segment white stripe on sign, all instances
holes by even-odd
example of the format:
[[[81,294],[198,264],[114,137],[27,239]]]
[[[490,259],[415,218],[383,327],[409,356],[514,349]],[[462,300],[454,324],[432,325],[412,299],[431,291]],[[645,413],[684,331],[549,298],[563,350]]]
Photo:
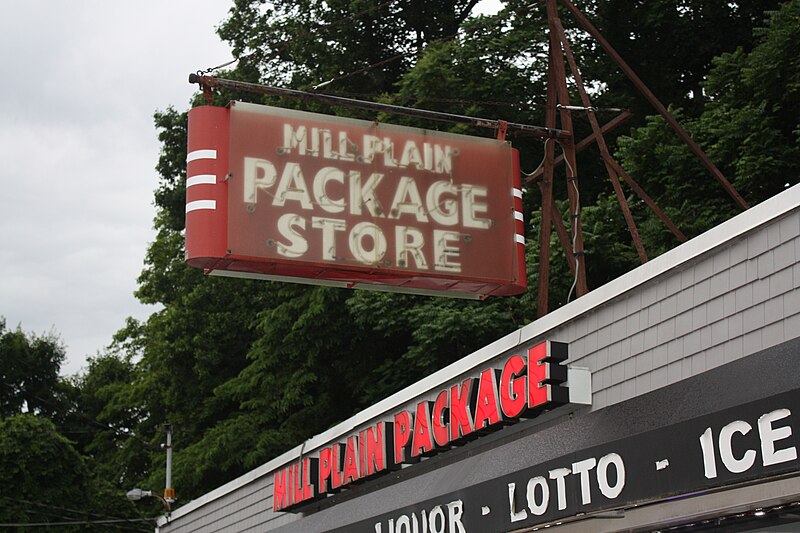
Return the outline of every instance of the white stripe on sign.
[[[200,174],[187,178],[186,187],[204,184],[209,184],[213,185],[216,184],[216,176],[212,174]]]
[[[514,215],[515,219],[520,221],[524,221],[524,218],[523,213],[522,213],[518,211],[514,211]]]
[[[517,234],[515,236],[516,238],[516,242],[520,244],[525,244],[525,238],[523,235]]]
[[[217,159],[217,151],[209,149],[204,149],[202,150],[196,150],[191,152],[187,154],[187,163],[197,160],[202,159]]]
[[[197,210],[216,210],[216,200],[196,200],[186,204],[186,213]]]
[[[522,198],[523,192],[521,189],[514,188],[513,191],[513,196],[520,198]]]

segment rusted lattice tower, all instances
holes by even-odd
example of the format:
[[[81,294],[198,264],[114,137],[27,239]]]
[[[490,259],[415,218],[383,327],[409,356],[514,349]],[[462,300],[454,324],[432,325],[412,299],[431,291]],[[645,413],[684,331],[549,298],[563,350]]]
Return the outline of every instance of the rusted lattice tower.
[[[577,143],[572,135],[559,139],[565,155],[555,158],[554,143],[545,141],[545,155],[542,167],[525,181],[538,183],[542,197],[542,220],[540,234],[540,257],[537,316],[542,316],[548,312],[550,241],[553,225],[555,227],[575,280],[575,292],[578,297],[588,292],[578,196],[579,191],[576,153],[593,143],[597,143],[602,159],[641,262],[645,263],[648,259],[620,182],[621,177],[682,243],[687,238],[612,156],[603,135],[625,121],[630,115],[625,111],[602,127],[598,121],[558,12],[558,0],[546,0],[549,35],[549,57],[547,79],[546,127],[555,129],[558,117],[561,130],[572,132],[572,111],[586,112],[593,134]],[[709,158],[585,16],[570,0],[559,0],[572,14],[582,28],[590,34],[667,122],[742,209],[748,209],[748,205]],[[554,167],[561,163],[565,164],[570,211],[571,235],[567,233],[553,199]],[[567,65],[568,65],[581,101],[579,106],[571,106],[567,84]]]

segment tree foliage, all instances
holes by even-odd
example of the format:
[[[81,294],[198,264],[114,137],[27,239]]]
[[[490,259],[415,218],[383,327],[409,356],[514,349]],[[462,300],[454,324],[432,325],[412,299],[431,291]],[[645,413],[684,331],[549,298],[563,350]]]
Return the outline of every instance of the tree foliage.
[[[781,0],[753,0],[745,2],[726,2],[715,0],[618,0],[614,1],[592,0],[585,9],[592,12],[597,27],[626,61],[635,68],[638,75],[664,103],[694,111],[701,108],[705,99],[702,86],[715,57],[741,48],[745,53],[751,50],[759,38],[752,30],[762,24],[765,11],[777,9],[781,4]],[[597,60],[589,73],[607,84],[606,94],[619,105],[632,108],[639,116],[653,112],[642,97],[632,90],[630,83],[606,54],[596,54]]]
[[[0,500],[0,522],[40,522],[40,514],[45,514],[24,502],[37,501],[67,505],[74,503],[74,496],[87,494],[87,470],[84,462],[68,440],[59,434],[52,422],[45,418],[26,414],[19,414],[0,420],[0,483],[5,497]]]
[[[89,382],[111,378],[106,374],[98,372],[85,378],[77,387],[71,380],[59,377],[60,365],[64,357],[64,348],[54,334],[43,336],[27,335],[19,328],[15,331],[4,331],[4,323],[0,320],[0,366],[3,376],[2,402],[3,410],[0,414],[0,497],[0,524],[20,524],[42,531],[86,531],[86,525],[101,520],[139,519],[140,515],[115,483],[118,474],[109,457],[95,457],[91,450],[97,428],[90,417],[92,413],[108,409],[103,397],[94,402],[82,401],[90,392]],[[113,530],[125,529],[141,531],[149,525],[135,520],[112,526]],[[74,525],[38,525],[71,521]],[[105,531],[106,527],[99,525],[92,530]]]
[[[58,379],[59,368],[65,357],[64,348],[54,335],[28,336],[19,327],[14,331],[6,330],[5,320],[0,317],[0,417],[18,414],[24,411],[37,412],[54,417],[62,414],[61,408],[63,388]]]
[[[0,419],[0,483],[3,487],[3,492],[0,496],[0,523],[39,524],[66,522],[89,522],[112,519],[137,518],[138,514],[132,504],[119,496],[105,481],[92,478],[85,461],[68,440],[60,434],[48,418],[27,414],[21,414]],[[39,531],[85,531],[86,527],[81,525],[59,526],[38,526]],[[141,522],[129,522],[134,526],[133,530],[143,531]],[[108,528],[97,526],[94,530],[102,531]]]
[[[717,57],[702,87],[707,98],[699,115],[689,116],[675,109],[689,130],[747,201],[753,204],[763,201],[798,181],[800,174],[800,118],[798,60],[800,32],[800,2],[787,2],[780,10],[768,12],[767,26],[755,30],[759,42],[749,54],[742,47]],[[734,205],[719,184],[709,178],[698,162],[674,136],[661,117],[649,117],[646,125],[620,141],[619,153],[626,167],[636,173],[673,216],[681,221],[688,235],[695,235],[725,220],[735,213]]]

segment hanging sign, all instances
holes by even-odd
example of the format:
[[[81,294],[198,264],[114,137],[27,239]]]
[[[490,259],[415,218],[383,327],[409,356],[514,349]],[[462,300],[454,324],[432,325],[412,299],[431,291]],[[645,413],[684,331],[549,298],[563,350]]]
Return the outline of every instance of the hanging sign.
[[[403,292],[476,298],[520,294],[526,290],[522,209],[518,153],[504,141],[473,137],[235,102],[226,107],[197,107],[189,112],[186,203],[186,262],[211,274]]]

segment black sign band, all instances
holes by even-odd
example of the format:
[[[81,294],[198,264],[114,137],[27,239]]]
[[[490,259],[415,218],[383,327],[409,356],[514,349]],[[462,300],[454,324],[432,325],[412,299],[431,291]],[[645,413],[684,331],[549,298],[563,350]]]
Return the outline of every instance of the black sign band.
[[[800,444],[800,390],[782,394],[577,452],[414,505],[333,531],[373,533],[447,533],[500,532],[552,522],[579,514],[617,508],[715,489],[729,484],[755,480],[799,470],[798,451]]]

